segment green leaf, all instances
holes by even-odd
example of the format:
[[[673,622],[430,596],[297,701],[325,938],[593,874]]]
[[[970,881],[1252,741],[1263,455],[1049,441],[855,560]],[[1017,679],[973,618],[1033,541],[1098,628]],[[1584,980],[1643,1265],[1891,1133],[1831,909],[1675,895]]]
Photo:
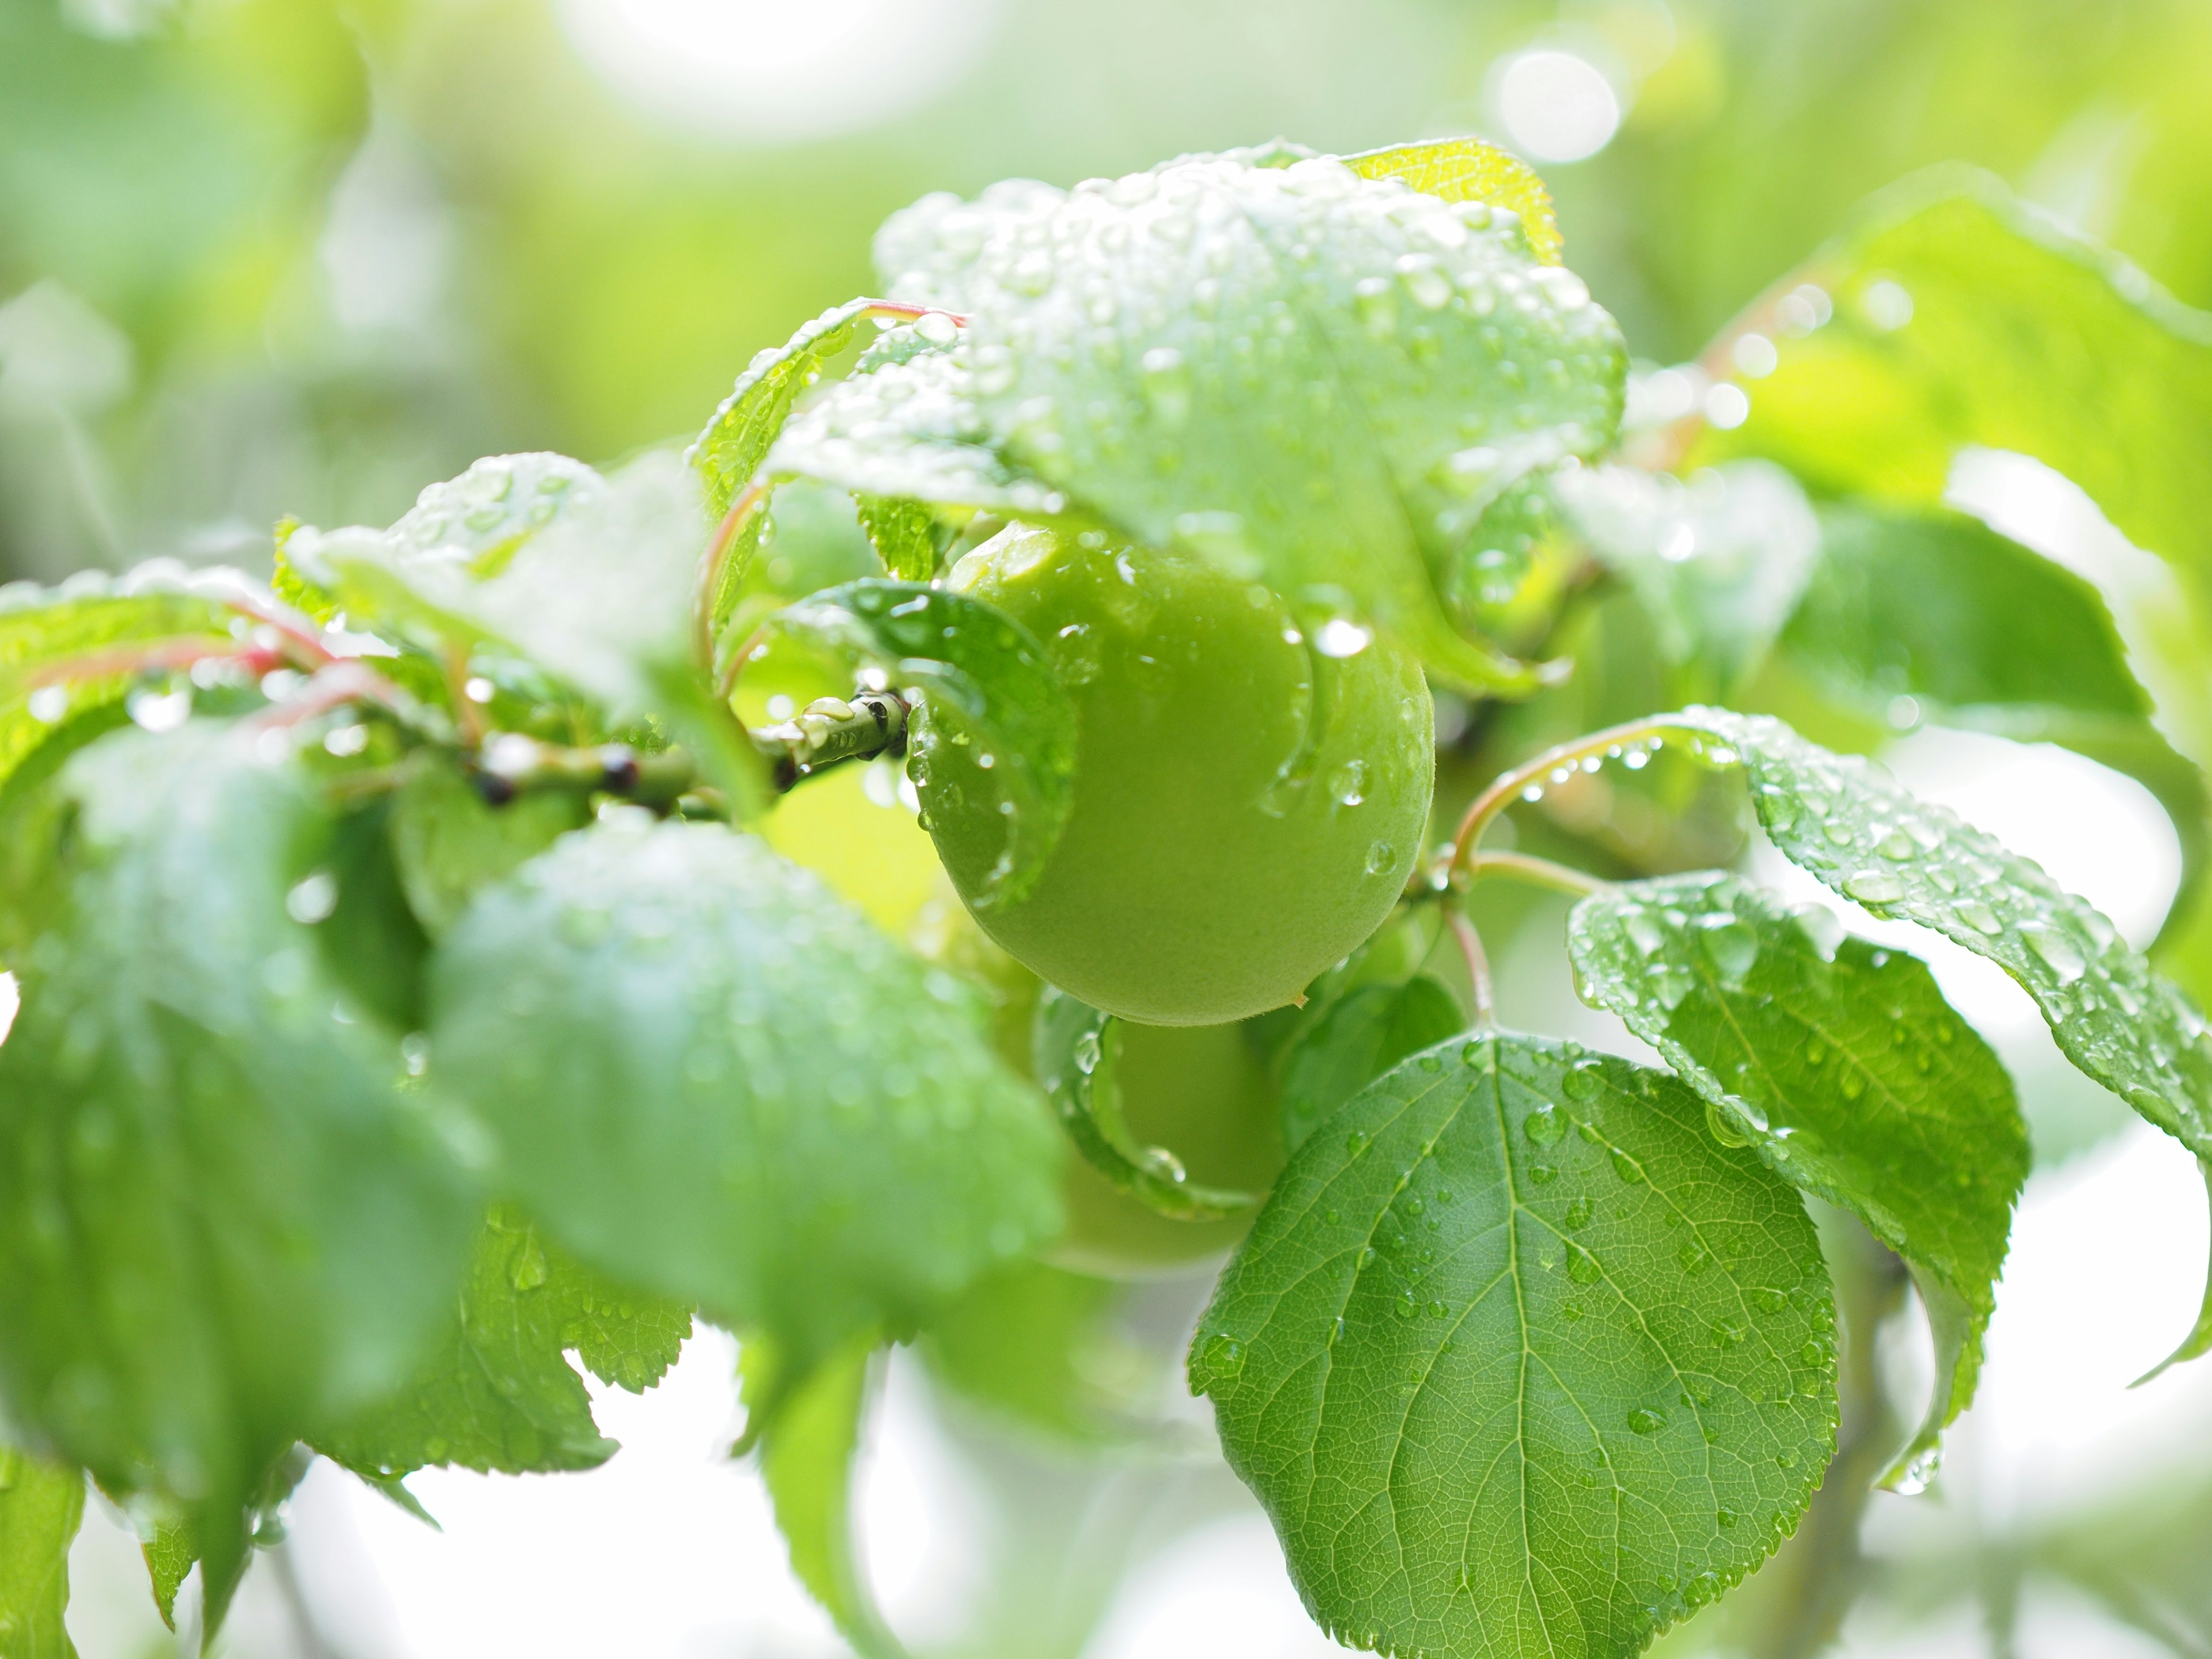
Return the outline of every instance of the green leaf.
[[[191,572],[170,561],[155,561],[120,577],[88,571],[52,589],[20,582],[0,587],[0,783],[44,750],[48,769],[120,720],[90,718],[98,711],[116,710],[140,677],[126,659],[166,643],[179,647],[175,660],[235,644],[233,623],[245,629],[241,613],[232,602],[252,591],[245,578],[224,568]],[[56,676],[64,665],[79,665],[76,671]]]
[[[1844,937],[1826,909],[1804,917],[1730,877],[1707,874],[1668,877],[1604,890],[1579,902],[1569,919],[1569,947],[1585,998],[1621,1017],[1635,1034],[1654,1045],[1713,1108],[1716,1134],[1749,1146],[1786,1181],[1855,1214],[1912,1267],[1937,1335],[1939,1379],[1922,1431],[1897,1462],[1896,1484],[1924,1485],[1941,1431],[1971,1401],[2015,1202],[2030,1164],[2028,1139],[2010,1080],[1994,1053],[1946,1003],[1925,966],[1914,957]]]
[[[345,995],[375,1018],[396,1031],[412,1032],[422,1024],[422,977],[429,940],[406,901],[388,832],[394,809],[390,799],[376,799],[336,820],[320,875],[298,891],[295,907],[307,913],[329,907],[314,930],[324,967]]]
[[[1067,495],[994,451],[975,399],[973,376],[963,356],[930,344],[906,358],[892,357],[824,389],[821,396],[789,419],[767,458],[765,468],[774,478],[809,477],[855,494],[988,510],[1035,521],[1060,518],[1071,511]]]
[[[1421,973],[1397,984],[1370,984],[1356,988],[1340,1000],[1290,1048],[1283,1068],[1282,1121],[1285,1145],[1293,1153],[1337,1109],[1404,1059],[1466,1028],[1468,1020],[1455,997],[1437,979]]]
[[[343,611],[349,623],[438,653],[454,642],[467,644],[491,631],[472,599],[476,587],[507,570],[522,548],[568,511],[598,501],[606,492],[605,481],[590,467],[556,453],[533,453],[483,458],[456,478],[426,487],[412,509],[384,532],[356,527],[328,532],[295,526],[282,539],[283,568],[291,583],[307,585]]]
[[[1947,167],[1914,178],[1875,198],[1854,226],[1800,273],[1832,296],[1832,319],[1800,338],[1781,331],[1779,369],[1751,386],[1751,418],[1735,431],[1706,434],[1698,457],[1757,453],[1783,462],[1818,489],[1929,504],[1942,497],[1956,451],[1975,445],[2030,454],[2078,483],[2133,543],[2166,556],[2194,578],[2198,593],[2212,591],[2212,529],[2202,510],[2203,434],[2212,422],[2212,317],[2179,304],[2136,266],[2082,239],[1985,173]]]
[[[1439,1046],[1401,1065],[1356,1098],[1299,1150],[1227,1272],[1192,1341],[1191,1385],[1212,1395],[1226,1455],[1273,1518],[1304,1603],[1338,1640],[1376,1652],[1625,1656],[1753,1569],[1792,1528],[1819,1482],[1833,1444],[1836,1421],[1832,1298],[1814,1234],[1796,1194],[1746,1152],[1723,1148],[1705,1133],[1704,1103],[1675,1079],[1547,1040],[1498,1034]]]
[[[1140,1146],[1125,1118],[1117,1075],[1122,1022],[1049,985],[1040,998],[1036,1016],[1033,1071],[1078,1150],[1090,1164],[1121,1191],[1160,1214],[1188,1223],[1209,1222],[1252,1210],[1260,1195],[1190,1182],[1181,1160],[1168,1147]]]
[[[2172,819],[2185,852],[2184,890],[2169,913],[2176,926],[2185,921],[2190,890],[2212,850],[2203,779],[2153,725],[2151,699],[2129,669],[2125,648],[2103,599],[2089,582],[1963,514],[1863,505],[1833,507],[1822,514],[1822,557],[1781,642],[1784,659],[1826,695],[1856,711],[1886,721],[1896,697],[1911,696],[1924,717],[1950,726],[2061,744],[2136,778],[2157,796]]]
[[[1695,708],[1649,723],[1690,734],[1709,763],[1744,765],[1759,821],[1779,851],[1831,888],[1878,915],[1912,921],[1999,964],[2036,1000],[2062,1052],[2081,1070],[2202,1157],[2212,1155],[2212,1035],[2181,993],[2122,940],[2111,922],[2087,902],[2060,889],[2042,869],[1942,807],[1919,801],[1864,758],[1836,756],[1802,738],[1778,720]]]
[[[985,903],[1015,902],[1026,895],[1056,845],[1073,801],[1077,731],[1076,715],[1043,647],[1022,625],[995,608],[959,592],[916,583],[866,580],[825,590],[779,612],[764,625],[768,630],[836,653],[877,684],[920,690],[921,704],[908,738],[908,768],[918,785],[927,777],[933,761],[947,744],[994,756],[997,763],[968,773],[994,791],[1005,825],[1003,839],[974,875],[973,886]]]
[[[1465,137],[1387,147],[1340,158],[1352,170],[1366,179],[1396,178],[1413,191],[1451,203],[1473,201],[1509,210],[1519,216],[1523,238],[1534,258],[1547,265],[1559,265],[1563,246],[1550,194],[1538,174],[1519,158],[1479,138]]]
[[[587,801],[580,794],[564,790],[525,793],[502,806],[492,807],[453,763],[427,751],[418,751],[412,769],[393,797],[389,828],[392,854],[408,906],[429,938],[439,939],[455,923],[479,890],[507,875],[564,832],[588,820]]]
[[[917,1346],[934,1376],[960,1395],[1012,1421],[1078,1444],[1103,1444],[1129,1438],[1136,1394],[1146,1378],[1143,1361],[1109,1327],[1109,1317],[1124,1301],[1124,1286],[1028,1260],[987,1274],[928,1321]]]
[[[1626,466],[1562,471],[1551,484],[1575,527],[1598,558],[1633,591],[1654,624],[1659,651],[1682,698],[1729,696],[1756,672],[1796,606],[1820,554],[1820,526],[1801,488],[1785,471],[1767,463],[1750,461],[1704,469],[1690,483]]]
[[[53,1466],[13,1449],[0,1447],[0,1659],[76,1659],[76,1651],[64,1624],[70,1593],[67,1558],[81,1522],[85,1500],[85,1476],[79,1469]]]
[[[897,1328],[1057,1227],[1057,1138],[1038,1100],[991,1054],[978,998],[948,975],[927,971],[819,884],[751,838],[706,824],[645,824],[626,818],[569,836],[483,895],[439,945],[432,975],[432,1082],[473,1107],[499,1143],[502,1180],[552,1237],[616,1279],[702,1307],[719,1323],[769,1332],[803,1360],[864,1328]]]
[[[1479,202],[1446,204],[1322,157],[1276,167],[1252,151],[1190,159],[1067,193],[1035,184],[994,187],[973,204],[935,195],[890,219],[878,237],[877,259],[900,298],[960,309],[970,319],[935,381],[928,430],[1033,477],[1139,541],[1190,548],[1302,601],[1310,595],[1369,611],[1406,637],[1440,673],[1476,687],[1528,689],[1532,675],[1454,632],[1439,605],[1424,557],[1464,544],[1487,504],[1525,475],[1607,447],[1618,427],[1626,364],[1618,329],[1570,272],[1535,263],[1519,229]],[[860,477],[839,480],[857,489],[959,500]],[[837,392],[884,403],[885,371]],[[921,417],[884,409],[872,418],[920,430]],[[848,431],[890,431],[854,413],[842,422]]]
[[[704,479],[708,514],[720,517],[753,480],[799,397],[814,383],[823,362],[849,347],[874,301],[858,298],[828,310],[802,326],[781,347],[764,349],[755,356],[684,458]],[[752,539],[732,562],[741,570],[759,536],[757,521],[747,532]],[[718,603],[717,623],[728,614]]]
[[[896,580],[927,583],[936,574],[940,551],[936,516],[933,507],[917,501],[877,496],[856,497],[857,515],[887,573]]]
[[[793,1572],[830,1615],[839,1629],[866,1659],[898,1659],[903,1651],[880,1620],[854,1550],[851,1478],[866,1407],[875,1337],[864,1333],[817,1364],[796,1384],[775,1386],[775,1413],[759,1437],[760,1466],[780,1529],[786,1539]],[[741,1348],[749,1412],[757,1408],[753,1389],[759,1338]]]
[[[477,1206],[422,1111],[397,1090],[398,1045],[345,1002],[325,969],[297,894],[326,859],[331,822],[252,731],[193,725],[162,740],[118,732],[78,755],[56,784],[78,807],[73,859],[51,878],[67,895],[58,920],[18,965],[24,1006],[0,1057],[0,1378],[10,1417],[118,1489],[165,1491],[188,1505],[214,1549],[209,1601],[215,1623],[244,1558],[238,1516],[274,1460],[301,1435],[398,1382],[459,1276]]]
[[[640,1393],[660,1380],[692,1328],[690,1312],[680,1304],[631,1291],[577,1264],[544,1243],[520,1213],[502,1206],[488,1215],[456,1312],[427,1359],[396,1395],[316,1441],[316,1449],[374,1480],[390,1480],[431,1463],[509,1473],[582,1469],[599,1465],[618,1448],[597,1432],[585,1387],[562,1356],[572,1349],[600,1380]]]
[[[179,1519],[157,1522],[140,1545],[156,1608],[167,1628],[176,1630],[175,1604],[184,1583],[198,1560],[198,1546],[190,1521]]]

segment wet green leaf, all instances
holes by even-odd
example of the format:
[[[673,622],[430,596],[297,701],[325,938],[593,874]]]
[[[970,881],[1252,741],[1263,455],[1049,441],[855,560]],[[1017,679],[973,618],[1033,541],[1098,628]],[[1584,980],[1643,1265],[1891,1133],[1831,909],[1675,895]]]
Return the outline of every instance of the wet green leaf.
[[[1149,544],[1188,547],[1295,598],[1336,594],[1398,629],[1439,672],[1474,685],[1528,687],[1529,676],[1451,630],[1427,574],[1425,553],[1457,549],[1490,502],[1529,472],[1606,447],[1618,423],[1625,362],[1618,330],[1571,273],[1535,262],[1520,233],[1479,202],[1443,203],[1321,157],[1278,167],[1252,151],[1194,158],[1066,193],[1036,183],[999,185],[972,204],[934,196],[890,220],[878,238],[877,260],[900,298],[963,310],[971,319],[930,384],[929,433],[1034,477],[1071,504]],[[847,430],[924,429],[902,407],[845,416]],[[966,497],[846,477],[848,487],[957,501]],[[883,404],[889,392],[860,376],[837,393]]]
[[[940,551],[934,510],[922,502],[877,496],[860,496],[856,502],[859,520],[888,574],[896,580],[927,583],[935,575]]]
[[[919,583],[866,580],[817,592],[769,618],[765,630],[841,656],[855,673],[872,672],[883,684],[921,691],[921,705],[908,737],[908,767],[919,784],[947,747],[975,750],[980,760],[963,775],[991,790],[1004,815],[1004,836],[975,884],[998,901],[1011,902],[1027,894],[1056,844],[1073,802],[1077,733],[1076,714],[1043,647],[1020,624],[998,609],[964,594]]]
[[[1455,997],[1435,977],[1418,974],[1401,983],[1365,984],[1346,994],[1289,1049],[1282,1071],[1282,1124],[1286,1147],[1294,1152],[1337,1109],[1407,1056],[1464,1029],[1468,1022]]]
[[[1877,720],[1888,720],[1899,696],[1911,699],[1911,717],[2067,747],[2140,780],[2165,805],[2184,847],[2185,879],[2170,915],[2179,923],[2209,851],[2206,788],[2197,769],[2172,749],[2153,722],[2151,699],[2129,669],[2126,651],[2104,601],[2091,583],[1962,514],[1858,504],[1823,513],[1821,559],[1781,642],[1784,659],[1831,698]]]
[[[1836,891],[1879,915],[1913,921],[1998,963],[2033,997],[2068,1059],[2202,1157],[2212,1153],[2212,1042],[2202,1017],[2088,902],[2063,890],[2040,867],[1941,807],[1917,800],[1882,770],[1861,757],[1836,756],[1801,738],[1778,720],[1696,708],[1655,722],[1694,735],[1710,763],[1744,765],[1760,823],[1780,851]]]
[[[801,326],[782,346],[764,349],[755,356],[685,456],[705,480],[708,512],[720,517],[754,478],[800,395],[811,386],[824,362],[851,346],[862,327],[872,301],[860,298],[831,308]],[[718,609],[717,621],[727,612]]]
[[[1212,1395],[1228,1459],[1269,1511],[1305,1605],[1340,1642],[1377,1651],[1623,1657],[1758,1565],[1793,1526],[1823,1474],[1836,1431],[1832,1304],[1816,1239],[1796,1194],[1747,1152],[1723,1148],[1705,1132],[1704,1101],[1674,1078],[1539,1038],[1494,1036],[1441,1045],[1402,1064],[1345,1107],[1297,1153],[1201,1320],[1191,1348],[1191,1385]]]
[[[569,836],[484,893],[438,946],[432,975],[432,1082],[471,1105],[499,1144],[501,1177],[545,1231],[583,1260],[626,1282],[701,1306],[720,1323],[769,1333],[803,1364],[854,1332],[915,1318],[1057,1226],[1057,1139],[1040,1101],[991,1054],[977,998],[947,975],[928,972],[807,875],[748,837],[714,826],[623,820]]]
[[[64,1623],[70,1596],[69,1553],[81,1522],[85,1500],[85,1475],[76,1468],[54,1466],[11,1449],[0,1449],[0,1654],[6,1659],[76,1659],[76,1650]]]
[[[597,1431],[585,1387],[562,1356],[572,1349],[599,1379],[639,1394],[659,1381],[692,1328],[690,1311],[680,1304],[630,1291],[579,1265],[547,1243],[519,1212],[501,1206],[487,1217],[454,1318],[435,1340],[428,1358],[393,1396],[316,1439],[316,1449],[376,1480],[387,1480],[431,1464],[514,1473],[588,1468],[603,1462],[617,1447]]]
[[[139,678],[121,659],[165,641],[179,646],[180,662],[196,651],[225,648],[237,642],[231,624],[243,621],[228,600],[251,593],[252,586],[236,573],[216,568],[189,573],[171,562],[155,562],[119,577],[88,570],[56,588],[17,582],[0,588],[0,783],[44,750],[48,771],[78,747],[120,721],[119,706]],[[64,664],[81,665],[80,670],[58,678],[54,672]]]
[[[399,1381],[445,1305],[465,1261],[477,1204],[422,1112],[394,1086],[401,1068],[396,1039],[349,1006],[323,967],[301,893],[325,860],[330,826],[293,769],[266,757],[251,732],[195,725],[163,739],[117,733],[77,756],[56,784],[78,805],[76,855],[56,878],[67,892],[61,916],[19,965],[24,1006],[0,1059],[0,1376],[11,1416],[117,1488],[163,1491],[188,1506],[215,1548],[209,1607],[218,1615],[243,1560],[239,1516],[271,1462],[301,1435],[360,1406]]]
[[[1744,1144],[1791,1183],[1853,1213],[1913,1268],[1937,1332],[1940,1375],[1923,1429],[1898,1462],[1900,1483],[1923,1481],[1940,1432],[1972,1400],[2014,1206],[2030,1163],[2027,1135],[2009,1078],[1989,1047],[1946,1003],[1924,965],[1914,957],[1844,936],[1832,912],[1801,915],[1726,875],[1666,877],[1607,889],[1579,902],[1569,920],[1569,945],[1589,1000],[1620,1015],[1715,1107],[1717,1132]]]

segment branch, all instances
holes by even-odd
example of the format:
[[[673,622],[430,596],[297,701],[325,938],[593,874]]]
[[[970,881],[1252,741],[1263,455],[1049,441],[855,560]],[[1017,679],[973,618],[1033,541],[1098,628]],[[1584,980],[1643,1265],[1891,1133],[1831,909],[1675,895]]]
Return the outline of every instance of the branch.
[[[777,788],[787,792],[802,777],[841,762],[903,752],[910,716],[908,706],[894,692],[866,690],[849,702],[831,696],[816,700],[788,721],[750,732],[751,740],[770,761]]]

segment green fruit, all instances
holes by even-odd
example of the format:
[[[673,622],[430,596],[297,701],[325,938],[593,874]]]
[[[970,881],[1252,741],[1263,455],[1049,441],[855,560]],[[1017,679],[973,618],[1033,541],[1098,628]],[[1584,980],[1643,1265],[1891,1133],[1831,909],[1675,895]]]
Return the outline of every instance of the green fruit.
[[[1387,640],[1340,622],[1310,642],[1280,599],[1205,562],[1153,550],[1088,550],[1068,539],[1017,526],[960,561],[951,585],[1006,611],[1048,646],[1079,724],[1073,802],[1065,828],[1033,887],[1012,900],[988,887],[1004,837],[975,748],[936,743],[916,778],[927,823],[957,887],[989,936],[1040,975],[1095,1006],[1129,1020],[1164,1025],[1223,1024],[1283,1005],[1368,937],[1399,896],[1421,845],[1433,781],[1433,710],[1417,662]]]

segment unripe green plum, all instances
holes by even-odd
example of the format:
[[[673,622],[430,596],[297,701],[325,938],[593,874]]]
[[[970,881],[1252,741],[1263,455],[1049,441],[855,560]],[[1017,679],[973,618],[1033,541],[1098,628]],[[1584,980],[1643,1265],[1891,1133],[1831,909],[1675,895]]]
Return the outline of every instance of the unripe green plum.
[[[1396,902],[1420,847],[1433,783],[1433,708],[1417,662],[1389,640],[1341,620],[1310,642],[1280,598],[1206,562],[1156,550],[1088,548],[1050,533],[1016,526],[961,560],[951,585],[1008,612],[1047,645],[1079,724],[1073,804],[1064,830],[1031,889],[1011,900],[990,887],[1005,833],[981,748],[938,743],[917,781],[927,823],[955,884],[988,934],[1038,975],[1095,1006],[1129,1020],[1160,1025],[1221,1025],[1285,1004],[1368,937]]]

